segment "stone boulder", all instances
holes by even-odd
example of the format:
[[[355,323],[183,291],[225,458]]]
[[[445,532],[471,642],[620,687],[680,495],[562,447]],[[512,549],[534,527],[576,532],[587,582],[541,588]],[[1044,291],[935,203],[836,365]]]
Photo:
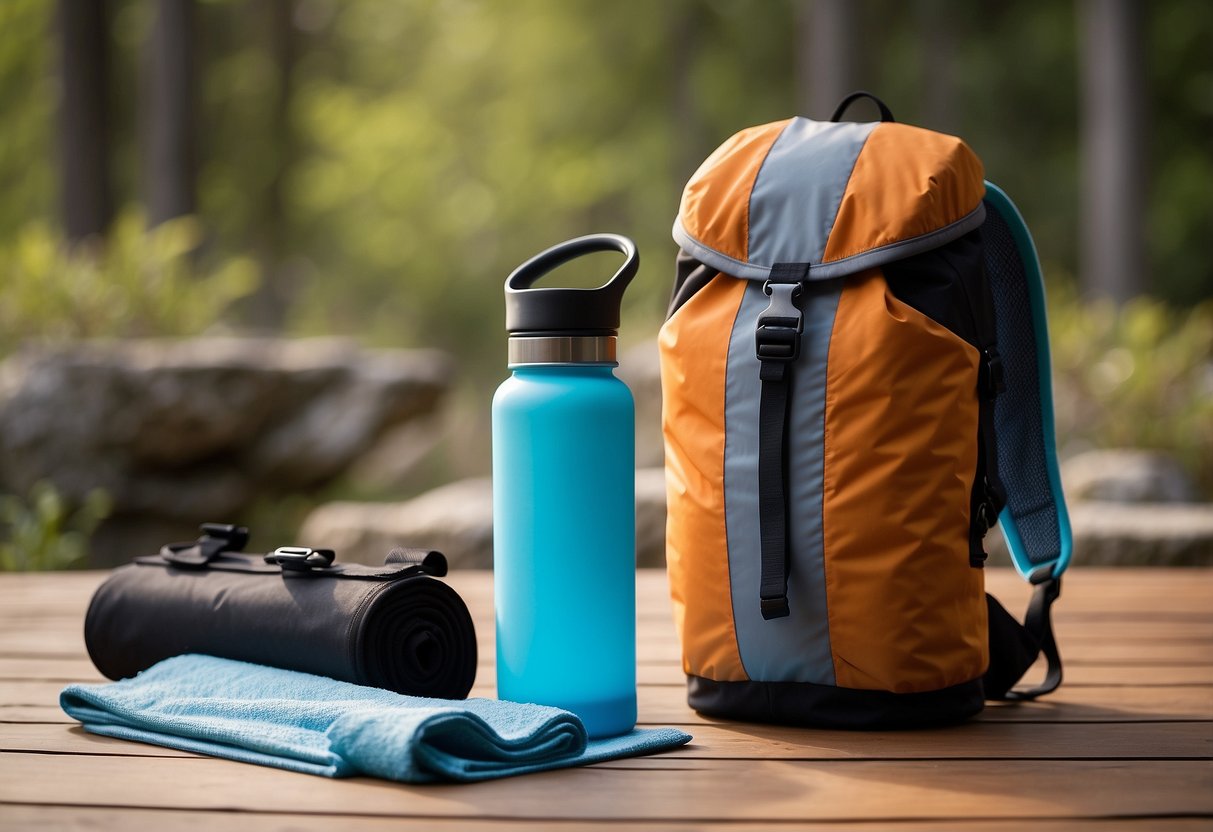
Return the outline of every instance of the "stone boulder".
[[[307,518],[297,539],[300,544],[337,549],[340,559],[378,564],[395,545],[443,550],[455,568],[488,568],[492,566],[492,522],[491,481],[486,477],[455,482],[403,503],[330,503],[316,508]],[[1124,504],[1088,501],[1073,503],[1069,508],[1074,538],[1074,563],[1094,565],[1213,565],[1213,504]],[[636,477],[636,520],[637,564],[643,567],[663,567],[666,513],[664,471],[659,468],[638,469]],[[992,564],[1006,565],[1010,563],[1001,534],[992,530],[986,541]]]
[[[1213,504],[1123,503],[1104,501],[1080,501],[1068,505],[1074,544],[1072,562],[1076,565],[1123,566],[1213,566]],[[993,564],[1010,563],[1001,533],[992,531],[986,540]]]
[[[449,484],[402,503],[335,502],[319,506],[305,520],[297,539],[303,545],[336,549],[340,560],[377,564],[395,546],[437,549],[445,554],[453,568],[491,568],[493,561],[493,535],[491,479],[475,478]],[[637,562],[641,566],[664,566],[665,511],[664,472],[660,469],[637,470],[636,487]]]
[[[638,468],[659,467],[664,464],[664,450],[661,422],[662,397],[659,353],[656,337],[639,343],[623,351],[620,356],[617,374],[630,388],[635,399],[636,415],[636,463]]]
[[[1199,500],[1198,493],[1189,476],[1176,459],[1162,452],[1134,449],[1100,449],[1078,454],[1064,461],[1061,468],[1064,490],[1068,499],[1076,502],[1085,500],[1127,503],[1192,503]]]
[[[454,482],[404,502],[333,502],[318,506],[305,518],[297,538],[301,545],[334,549],[339,560],[380,565],[388,552],[397,546],[439,550],[446,556],[452,568],[489,568],[492,564],[493,530],[491,480],[486,477]]]
[[[103,488],[113,500],[113,513],[94,538],[94,555],[99,564],[126,559],[174,535],[190,537],[200,521],[239,518],[257,497],[300,493],[331,482],[391,428],[433,412],[449,384],[452,366],[445,354],[431,351],[365,350],[348,341],[331,339],[206,338],[183,340],[149,340],[77,343],[66,347],[23,350],[0,364],[0,490],[24,495],[36,480],[49,479],[69,501],[79,501],[91,488]]]

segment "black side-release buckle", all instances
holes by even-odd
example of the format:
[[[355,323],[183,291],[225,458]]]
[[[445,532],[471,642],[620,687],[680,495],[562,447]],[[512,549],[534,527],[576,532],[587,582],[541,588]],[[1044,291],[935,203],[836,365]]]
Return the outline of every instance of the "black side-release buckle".
[[[801,335],[803,331],[803,313],[796,303],[802,292],[802,285],[798,283],[773,283],[769,281],[763,285],[763,292],[771,297],[771,302],[758,318],[755,336],[756,357],[762,362],[790,363],[799,359]]]
[[[269,564],[275,564],[280,566],[284,574],[288,572],[307,573],[327,569],[332,566],[335,559],[335,552],[330,549],[315,549],[308,547],[289,547],[280,547],[273,552],[264,556],[264,561]]]
[[[241,552],[248,541],[249,531],[246,527],[229,524],[205,523],[200,526],[201,535],[195,542],[175,543],[167,544],[161,548],[160,553],[164,560],[180,568],[202,569],[224,552]]]
[[[1000,509],[1003,502],[986,475],[982,475],[980,481],[974,484],[974,501],[972,505],[972,516],[970,520],[970,566],[974,568],[983,568],[988,556],[984,548],[984,539],[988,532],[998,522]]]
[[[1003,364],[996,348],[990,347],[982,351],[979,369],[979,393],[985,400],[992,400],[1006,390]]]

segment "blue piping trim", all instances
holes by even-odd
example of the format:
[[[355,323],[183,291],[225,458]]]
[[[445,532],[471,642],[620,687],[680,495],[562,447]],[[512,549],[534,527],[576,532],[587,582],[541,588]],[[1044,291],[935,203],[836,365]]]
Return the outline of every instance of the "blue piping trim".
[[[1036,248],[1023,218],[1006,193],[987,180],[985,199],[1000,213],[1008,225],[1022,260],[1032,312],[1037,356],[1037,369],[1041,406],[1041,423],[1049,482],[1057,512],[1060,547],[1059,556],[1051,562],[1032,564],[1010,511],[1005,507],[1000,515],[999,523],[1014,565],[1021,576],[1029,580],[1034,570],[1052,566],[1052,577],[1060,577],[1069,565],[1073,548],[1072,531],[1063,493],[1056,447],[1050,352],[1043,276]]]

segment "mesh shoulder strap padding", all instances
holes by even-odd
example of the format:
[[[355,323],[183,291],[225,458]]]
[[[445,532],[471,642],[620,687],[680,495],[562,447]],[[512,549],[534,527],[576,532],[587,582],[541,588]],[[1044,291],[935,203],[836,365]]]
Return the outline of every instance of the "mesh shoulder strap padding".
[[[985,267],[994,302],[998,345],[1005,389],[996,399],[994,413],[999,475],[1006,492],[1006,504],[998,519],[1016,568],[1025,577],[1060,576],[1071,559],[1071,533],[1058,471],[1054,434],[1050,362],[1042,275],[1032,239],[1016,207],[1000,189],[986,182],[986,218],[981,230],[985,254]]]

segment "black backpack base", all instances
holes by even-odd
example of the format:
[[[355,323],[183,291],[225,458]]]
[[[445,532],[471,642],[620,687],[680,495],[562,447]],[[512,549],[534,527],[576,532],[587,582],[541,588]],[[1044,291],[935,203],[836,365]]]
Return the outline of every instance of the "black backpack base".
[[[805,727],[857,730],[881,730],[930,728],[959,723],[979,713],[984,708],[985,696],[981,678],[940,690],[899,694],[886,691],[854,689],[800,682],[716,681],[696,676],[688,676],[688,702],[693,709],[706,716]]]

